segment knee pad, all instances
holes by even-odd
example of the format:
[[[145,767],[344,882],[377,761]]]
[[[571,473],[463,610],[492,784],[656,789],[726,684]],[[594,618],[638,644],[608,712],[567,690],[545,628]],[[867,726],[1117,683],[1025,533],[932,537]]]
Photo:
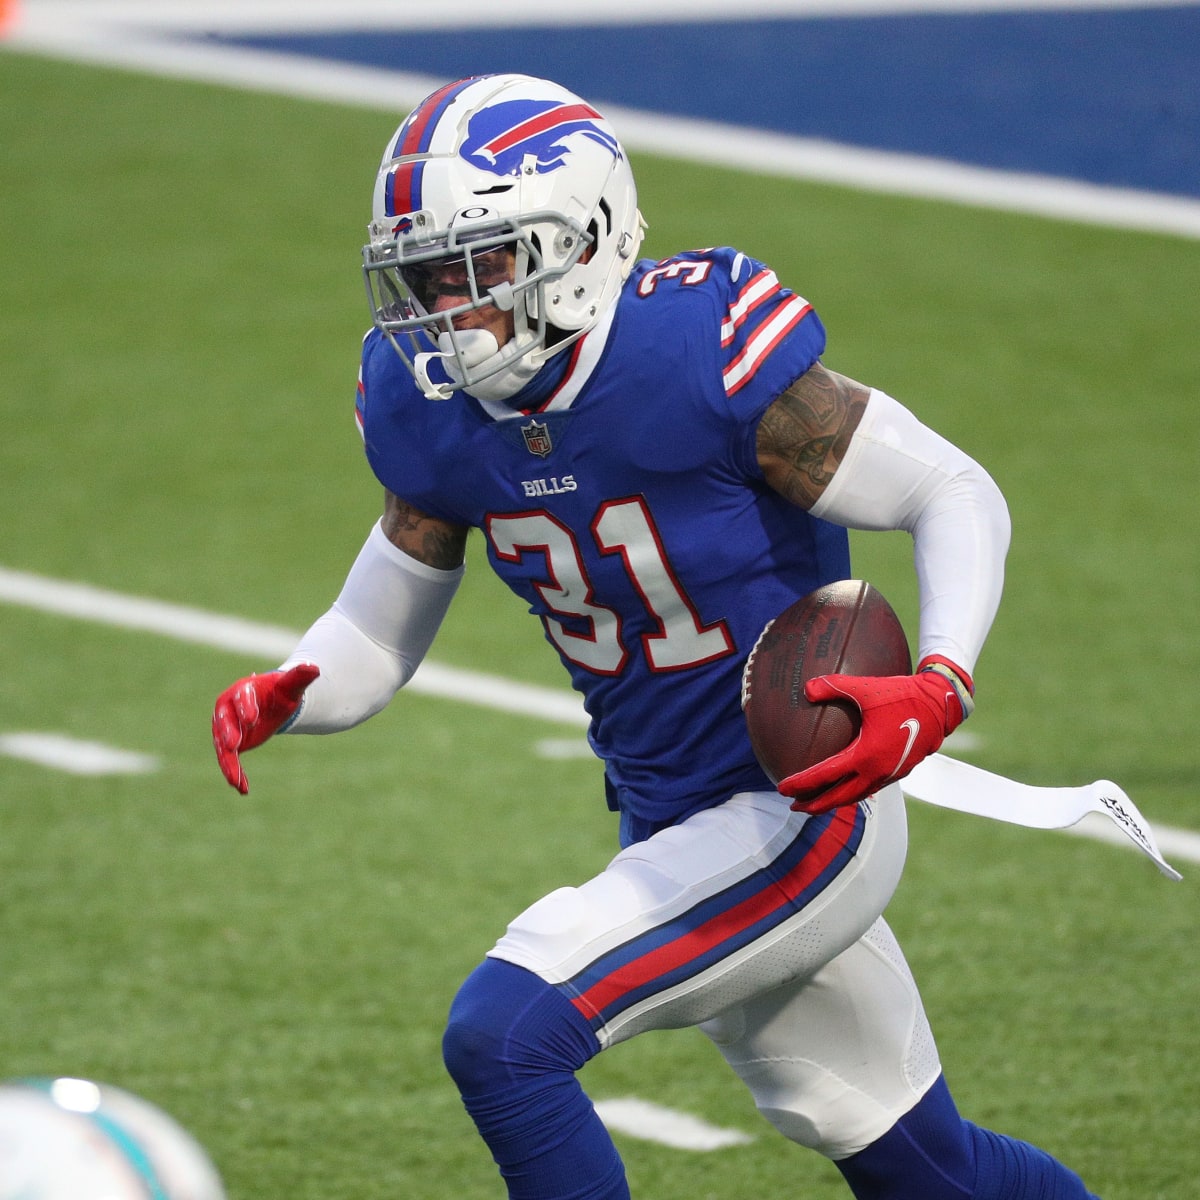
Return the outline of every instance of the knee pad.
[[[519,1083],[554,1074],[573,1074],[600,1049],[588,1023],[558,990],[530,971],[499,959],[487,958],[465,982],[453,1002],[443,1040],[443,1062],[465,1097],[489,1095]]]
[[[467,980],[453,1003],[443,1042],[444,1061],[461,1092],[465,1106],[498,1165],[512,1200],[543,1200],[570,1197],[580,1200],[629,1200],[623,1165],[607,1132],[573,1073],[600,1049],[590,1027],[564,995],[531,972],[501,960],[487,959]]]

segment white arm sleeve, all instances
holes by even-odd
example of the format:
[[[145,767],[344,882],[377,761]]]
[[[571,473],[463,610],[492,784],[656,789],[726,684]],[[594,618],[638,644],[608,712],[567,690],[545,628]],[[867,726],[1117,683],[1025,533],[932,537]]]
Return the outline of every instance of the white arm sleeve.
[[[971,674],[999,605],[1011,528],[1006,501],[996,484],[977,462],[926,426],[888,394],[872,389],[866,411],[831,482],[811,510],[813,515],[851,528],[867,530],[904,530],[912,534],[919,592],[920,623],[918,659],[940,653]]]
[[[464,573],[464,565],[449,571],[424,565],[392,544],[377,522],[359,554],[333,607],[312,625],[282,667],[287,668],[304,662],[317,665],[322,673],[306,690],[300,709],[286,729],[291,732],[328,733],[348,728],[379,712],[414,674],[433,640]]]

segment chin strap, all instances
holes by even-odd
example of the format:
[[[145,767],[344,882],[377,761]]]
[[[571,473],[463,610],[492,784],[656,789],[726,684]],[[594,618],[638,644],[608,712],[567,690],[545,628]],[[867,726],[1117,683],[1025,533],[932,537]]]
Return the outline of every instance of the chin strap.
[[[432,400],[444,400],[449,398],[456,389],[454,385],[448,382],[437,383],[429,375],[429,367],[433,360],[453,359],[454,355],[435,352],[423,352],[415,356],[412,365],[413,374],[425,397]]]
[[[437,338],[438,351],[418,354],[413,361],[413,372],[426,397],[433,400],[443,400],[449,398],[455,390],[464,386],[464,373],[501,352],[496,339],[489,331],[479,329],[440,333]],[[442,360],[446,379],[440,383],[432,379],[428,370],[434,360]]]

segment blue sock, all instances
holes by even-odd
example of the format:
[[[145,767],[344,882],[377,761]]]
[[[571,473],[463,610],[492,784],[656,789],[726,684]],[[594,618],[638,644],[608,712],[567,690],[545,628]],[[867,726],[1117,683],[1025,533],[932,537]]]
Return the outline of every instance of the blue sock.
[[[510,1200],[629,1200],[624,1168],[609,1135],[574,1075],[600,1048],[585,1018],[554,988],[529,971],[497,959],[486,959],[462,986],[453,1004],[443,1042],[443,1058],[461,1093],[466,1108],[491,1151],[507,1186]]]
[[[1099,1200],[1086,1187],[1077,1175],[1044,1151],[1027,1143],[968,1124],[974,1140],[978,1170],[977,1195],[983,1200],[1006,1200],[1011,1197],[1033,1200]]]
[[[881,1138],[856,1155],[836,1163],[857,1200],[1097,1200],[1074,1173],[1045,1152],[1029,1144],[978,1127],[961,1119],[942,1076],[919,1103]]]

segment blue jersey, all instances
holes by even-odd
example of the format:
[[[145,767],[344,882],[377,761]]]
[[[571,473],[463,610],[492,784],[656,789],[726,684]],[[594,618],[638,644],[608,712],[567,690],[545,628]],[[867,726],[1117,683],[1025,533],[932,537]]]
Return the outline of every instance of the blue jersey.
[[[429,515],[484,531],[491,566],[541,620],[591,718],[589,739],[604,763],[609,796],[635,838],[726,799],[736,791],[772,787],[753,756],[740,707],[740,670],[762,627],[801,594],[850,574],[847,533],[796,508],[765,485],[756,457],[756,425],[768,404],[819,359],[826,335],[810,304],[787,289],[761,264],[727,247],[638,263],[605,320],[558,357],[552,388],[524,410],[459,394],[441,402],[425,399],[386,338],[374,330],[364,344],[358,409],[369,463],[384,487]]]

